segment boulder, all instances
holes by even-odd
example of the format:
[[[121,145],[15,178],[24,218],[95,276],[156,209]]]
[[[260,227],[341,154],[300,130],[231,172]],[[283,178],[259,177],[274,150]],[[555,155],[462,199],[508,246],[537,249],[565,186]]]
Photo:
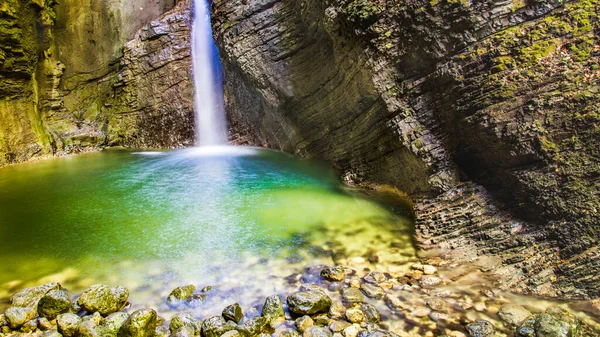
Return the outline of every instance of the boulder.
[[[236,329],[243,335],[248,336],[255,336],[267,331],[268,325],[268,319],[262,316],[254,319],[248,320],[241,325],[238,325]],[[204,335],[204,329],[203,332],[203,337],[212,337]]]
[[[36,316],[36,312],[34,308],[28,307],[11,307],[6,310],[4,314],[9,327],[14,330],[18,329],[27,322],[35,318]]]
[[[262,311],[261,316],[267,317],[270,321],[271,320],[284,317],[284,308],[281,299],[278,295],[273,295],[266,298]]]
[[[85,290],[77,302],[83,310],[90,312],[97,312],[104,316],[111,314],[123,308],[127,302],[129,291],[124,287],[120,286],[113,288],[106,285],[97,284],[91,286]]]
[[[345,271],[343,266],[333,266],[335,267],[326,268],[321,271],[320,275],[326,280],[336,282],[343,281],[345,278]]]
[[[239,323],[243,317],[243,313],[241,308],[238,303],[234,303],[234,304],[228,306],[222,311],[222,315],[224,319],[234,321],[235,323]],[[264,308],[263,311],[264,313]]]
[[[65,337],[72,337],[76,335],[78,329],[78,325],[82,322],[82,319],[78,316],[74,314],[68,313],[64,313],[66,314],[61,314],[57,316],[57,325],[58,331]]]
[[[101,324],[111,336],[116,336],[118,332],[125,322],[128,320],[129,316],[126,312],[117,312],[107,316],[106,318],[102,319]]]
[[[535,329],[536,337],[574,337],[571,333],[571,325],[567,322],[558,319],[552,315],[545,313],[536,316],[535,323]]]
[[[157,315],[156,311],[149,309],[141,309],[132,313],[129,317],[124,323],[119,330],[117,336],[120,337],[154,337],[155,331],[157,324]]]
[[[16,294],[12,298],[12,306],[19,307],[30,307],[36,309],[39,301],[48,292],[52,290],[59,290],[62,288],[58,282],[52,282],[46,284],[34,287],[27,288]]]
[[[66,291],[62,289],[58,290],[49,290],[38,302],[38,312],[41,317],[45,317],[49,320],[53,320],[60,314],[68,312],[71,308],[71,301]]]
[[[207,337],[219,337],[226,332],[231,330],[234,328],[227,323],[223,317],[219,316],[214,316],[207,319],[202,323],[201,328],[202,336]]]
[[[309,290],[311,291],[301,291],[293,293],[287,297],[287,301],[290,312],[291,312],[297,315],[309,315],[319,313],[324,313],[328,312],[332,302],[331,298],[321,291]]]
[[[169,327],[170,332],[174,334],[177,331],[183,328],[186,330],[191,330],[192,336],[196,336],[200,335],[202,327],[200,322],[199,322],[193,317],[189,314],[185,313],[179,313],[174,316],[171,320]]]
[[[196,288],[194,285],[187,285],[178,287],[171,291],[171,292],[167,298],[167,304],[171,307],[176,307],[182,304],[184,300],[192,295]]]

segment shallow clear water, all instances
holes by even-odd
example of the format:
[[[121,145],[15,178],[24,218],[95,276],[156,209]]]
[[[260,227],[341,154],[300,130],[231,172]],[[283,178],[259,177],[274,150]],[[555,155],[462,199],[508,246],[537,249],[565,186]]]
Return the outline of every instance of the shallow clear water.
[[[389,211],[377,203],[344,191],[335,174],[319,162],[301,160],[279,152],[246,148],[221,147],[217,148],[198,148],[167,152],[143,152],[113,150],[11,166],[0,170],[0,282],[20,288],[28,284],[38,284],[46,280],[59,280],[75,291],[95,282],[127,285],[132,291],[132,301],[164,303],[164,297],[175,285],[188,284],[220,286],[243,304],[243,297],[253,302],[261,296],[284,290],[285,282],[265,280],[274,275],[284,277],[314,263],[331,263],[332,248],[350,255],[361,256],[393,241],[400,241],[402,249],[394,259],[413,256],[410,221]]]

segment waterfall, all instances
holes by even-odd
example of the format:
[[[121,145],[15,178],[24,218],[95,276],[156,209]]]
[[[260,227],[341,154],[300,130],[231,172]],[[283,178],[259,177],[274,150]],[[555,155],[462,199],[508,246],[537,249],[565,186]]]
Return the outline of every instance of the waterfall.
[[[191,47],[193,67],[193,75],[195,90],[194,104],[196,129],[196,146],[223,145],[227,143],[227,131],[224,108],[222,77],[217,48],[213,40],[210,16],[210,5],[207,0],[194,0],[194,15],[191,36]]]

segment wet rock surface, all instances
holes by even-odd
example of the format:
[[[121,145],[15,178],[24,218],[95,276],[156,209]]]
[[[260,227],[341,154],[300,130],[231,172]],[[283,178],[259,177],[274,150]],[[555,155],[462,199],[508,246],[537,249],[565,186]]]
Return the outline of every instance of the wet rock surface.
[[[120,310],[126,305],[129,294],[129,291],[123,287],[118,287],[112,288],[106,285],[93,285],[85,290],[77,302],[83,310],[90,312],[98,312],[102,315],[105,316]]]
[[[342,289],[327,290],[326,285],[332,283],[324,278],[314,284],[302,284],[297,286],[298,291],[269,296],[254,307],[246,310],[246,316],[242,315],[242,308],[236,303],[221,309],[222,316],[200,316],[187,306],[174,308],[162,303],[173,315],[168,319],[161,318],[154,309],[140,308],[135,304],[130,308],[105,316],[101,315],[102,306],[93,312],[83,308],[71,307],[72,313],[60,313],[53,319],[41,317],[38,310],[28,307],[10,307],[0,317],[0,337],[12,336],[16,333],[30,333],[32,337],[86,337],[90,336],[129,337],[171,336],[240,337],[264,336],[295,337],[302,336],[325,337],[341,336],[348,337],[451,336],[455,337],[470,336],[478,337],[501,336],[553,336],[585,337],[598,336],[596,332],[571,312],[560,307],[549,307],[543,312],[529,310],[519,305],[507,302],[498,290],[484,286],[466,296],[448,290],[447,285],[442,288],[420,288],[418,279],[427,276],[412,272],[408,263],[404,274],[386,273],[386,277],[375,276],[380,274],[370,272],[341,284]],[[364,297],[360,302],[342,301],[344,290],[355,289],[350,285],[373,285],[373,275],[387,289],[385,299]],[[69,297],[68,292],[57,285],[59,290],[49,290],[45,296],[61,300]],[[97,285],[84,290],[88,295],[92,291],[103,295],[105,289],[123,291],[122,287],[113,287]],[[435,276],[445,279],[447,275],[436,270]],[[485,302],[480,312],[474,308]],[[357,271],[345,266],[354,276]],[[454,271],[457,266],[451,266],[447,271]],[[209,295],[214,290],[205,289]],[[526,316],[522,322],[514,323]],[[493,319],[498,315],[502,320]],[[384,285],[389,281],[390,287]]]
[[[416,205],[418,242],[424,249],[444,251],[463,262],[480,256],[496,258],[505,269],[503,282],[516,291],[557,297],[594,298],[599,296],[598,226],[600,213],[597,177],[600,159],[595,127],[599,120],[596,106],[598,74],[585,75],[598,67],[598,1],[544,2],[513,2],[488,0],[478,2],[418,1],[323,1],[291,2],[283,0],[236,2],[215,0],[213,24],[224,67],[228,112],[233,136],[239,143],[266,146],[303,156],[327,160],[350,183],[392,185],[418,198]]]

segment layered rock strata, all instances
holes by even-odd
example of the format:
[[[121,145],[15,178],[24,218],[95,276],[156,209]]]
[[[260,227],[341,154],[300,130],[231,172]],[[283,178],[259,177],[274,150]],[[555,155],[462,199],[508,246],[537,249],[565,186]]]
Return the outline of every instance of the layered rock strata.
[[[179,147],[193,143],[193,111],[191,102],[193,91],[189,45],[190,1],[181,1],[175,6],[175,0],[147,1],[132,3],[92,1],[83,5],[69,1],[47,1],[11,0],[0,5],[0,63],[0,165],[26,160],[39,155],[76,152],[107,146],[121,145],[135,147]]]
[[[393,185],[419,199],[416,210],[419,240],[423,247],[463,258],[491,256],[499,260],[497,273],[511,288],[538,294],[583,298],[600,296],[599,262],[600,179],[598,90],[599,86],[598,1],[555,2],[551,1],[370,1],[366,0],[294,1],[280,0],[228,1],[214,0],[214,31],[221,51],[225,73],[227,105],[233,131],[239,142],[272,147],[304,156],[323,159],[331,163],[350,183],[372,182]]]

